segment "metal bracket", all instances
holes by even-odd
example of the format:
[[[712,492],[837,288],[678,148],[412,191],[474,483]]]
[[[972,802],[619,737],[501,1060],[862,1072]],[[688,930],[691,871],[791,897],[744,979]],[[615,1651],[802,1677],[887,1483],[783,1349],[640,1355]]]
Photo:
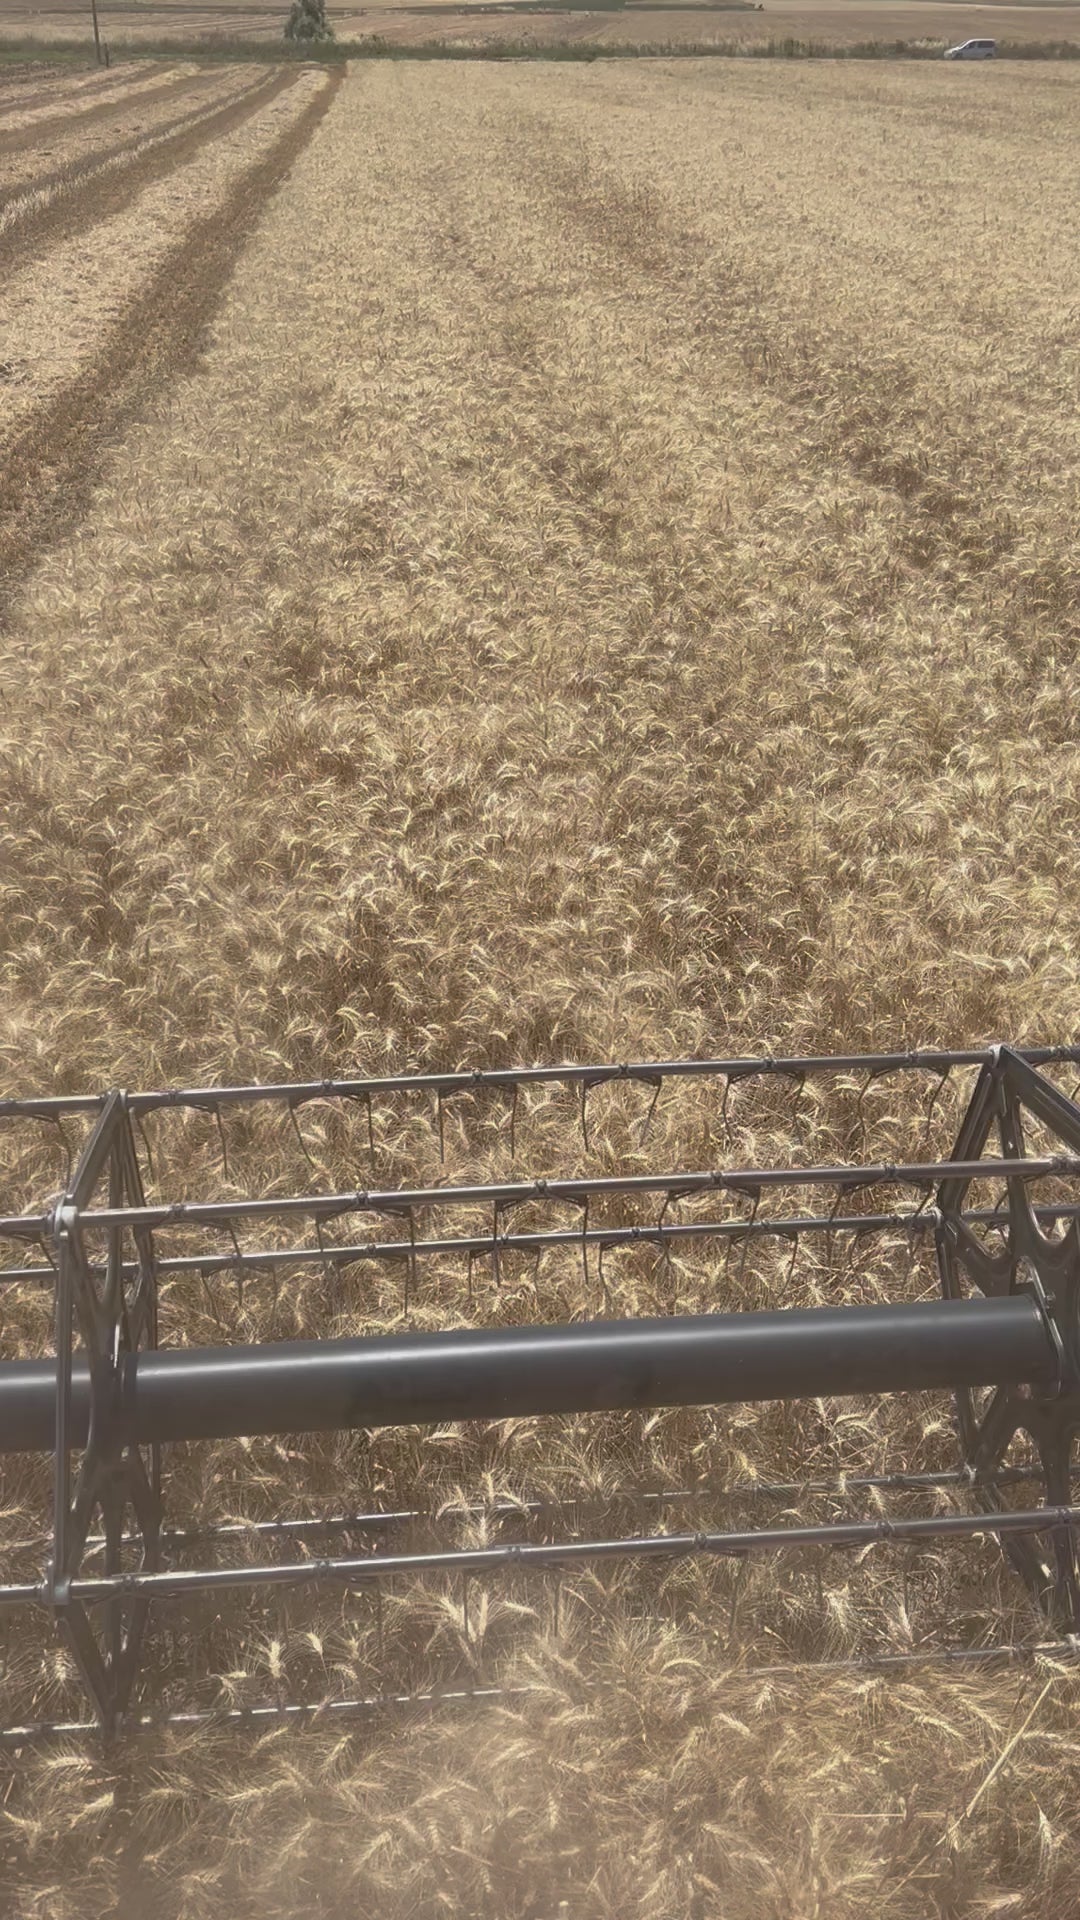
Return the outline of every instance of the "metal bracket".
[[[1059,1380],[1048,1390],[999,1386],[981,1409],[971,1389],[958,1390],[956,1400],[961,1451],[978,1501],[988,1513],[1004,1511],[997,1475],[1017,1434],[1026,1434],[1035,1447],[1042,1467],[1045,1505],[1065,1509],[1071,1502],[1074,1439],[1080,1428],[1080,1226],[1074,1217],[1060,1236],[1051,1238],[1037,1221],[1026,1178],[1020,1173],[1005,1176],[1007,1209],[1002,1215],[1003,1250],[992,1254],[961,1217],[973,1176],[946,1176],[938,1190],[937,1256],[942,1293],[946,1298],[962,1298],[973,1286],[987,1296],[1031,1292],[1042,1309],[1059,1356]],[[1011,1050],[1001,1045],[981,1070],[952,1155],[958,1163],[978,1160],[994,1132],[1003,1158],[1015,1161],[1026,1158],[1025,1115],[1036,1121],[1071,1153],[1080,1152],[1080,1108],[1045,1076]],[[1044,1609],[1071,1633],[1080,1632],[1080,1566],[1075,1529],[1062,1525],[1048,1546],[1042,1537],[1003,1536],[1006,1552]]]
[[[57,1271],[55,1318],[57,1362],[56,1436],[52,1554],[42,1592],[69,1644],[103,1731],[113,1733],[130,1700],[149,1604],[145,1596],[108,1598],[100,1634],[85,1604],[71,1595],[71,1583],[81,1572],[95,1513],[102,1514],[105,1572],[124,1572],[125,1514],[132,1510],[139,1571],[158,1569],[161,1519],[160,1457],[158,1447],[141,1450],[126,1440],[122,1412],[123,1369],[126,1356],[157,1345],[157,1275],[150,1229],[132,1227],[134,1259],[125,1260],[125,1228],[108,1227],[103,1249],[89,1247],[82,1216],[106,1181],[109,1207],[143,1207],[145,1202],[125,1094],[110,1093],[52,1220],[51,1237]],[[81,1441],[74,1415],[74,1342],[80,1339],[88,1372],[89,1424],[81,1460],[74,1465]]]

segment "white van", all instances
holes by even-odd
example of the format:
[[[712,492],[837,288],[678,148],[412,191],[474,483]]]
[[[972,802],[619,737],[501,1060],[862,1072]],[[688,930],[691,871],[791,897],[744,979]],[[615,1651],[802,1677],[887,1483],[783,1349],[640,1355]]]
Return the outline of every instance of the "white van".
[[[997,50],[997,42],[992,39],[971,39],[963,43],[946,50],[943,57],[948,60],[980,60],[994,57]]]

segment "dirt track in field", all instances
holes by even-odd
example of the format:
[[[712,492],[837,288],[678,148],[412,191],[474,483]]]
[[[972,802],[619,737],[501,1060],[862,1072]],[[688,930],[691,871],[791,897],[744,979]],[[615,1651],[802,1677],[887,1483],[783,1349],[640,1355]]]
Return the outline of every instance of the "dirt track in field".
[[[50,68],[35,62],[22,69],[13,65],[4,68],[4,76],[0,83],[0,107],[31,111],[71,94],[102,92],[130,78],[131,70],[128,65],[118,65],[105,72],[81,72],[77,69],[69,74],[50,76]]]
[[[157,85],[141,88],[136,96],[130,88],[80,112],[77,107],[0,132],[0,154],[20,151],[25,147],[38,146],[78,128],[80,132],[89,126],[129,112],[135,96],[140,106],[156,106],[178,97],[205,83],[205,75],[195,70],[178,78],[174,75]]]
[[[84,132],[77,115],[73,115],[68,132],[44,147],[32,143],[0,159],[0,213],[26,194],[47,192],[72,183],[85,168],[106,164],[146,144],[159,135],[193,123],[198,116],[248,91],[271,69],[255,67],[205,75],[203,88],[184,100],[181,111],[172,110],[167,100],[162,108],[144,109],[139,99],[103,133],[96,127]]]
[[[344,74],[333,72],[324,88],[255,165],[242,174],[225,206],[214,208],[167,258],[110,331],[92,365],[47,402],[7,449],[0,484],[0,618],[13,592],[43,551],[84,513],[108,450],[153,393],[167,386],[198,354],[203,334],[245,238],[265,202],[295,160],[330,105]],[[274,94],[296,79],[291,72],[275,82]],[[243,102],[242,118],[252,111],[250,102]],[[264,92],[259,104],[265,106],[272,94]]]
[[[206,105],[156,134],[155,129],[137,136],[108,155],[90,155],[79,165],[88,177],[74,180],[71,189],[31,210],[4,237],[5,260],[10,269],[22,265],[33,253],[57,244],[93,224],[120,212],[150,183],[164,177],[193,156],[207,142],[234,131],[290,85],[296,76],[286,70],[266,77],[216,108]],[[137,149],[126,163],[106,167],[102,178],[102,162],[121,157],[126,147]],[[60,184],[71,175],[64,172],[34,184],[34,188]]]

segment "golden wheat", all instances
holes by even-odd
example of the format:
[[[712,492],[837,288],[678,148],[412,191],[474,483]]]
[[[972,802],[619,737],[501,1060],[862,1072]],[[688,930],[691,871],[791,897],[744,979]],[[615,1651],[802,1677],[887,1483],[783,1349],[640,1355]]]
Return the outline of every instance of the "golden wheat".
[[[87,520],[30,578],[7,632],[3,1053],[13,1091],[550,1060],[1074,1037],[1079,968],[1074,867],[1078,425],[1075,256],[1066,227],[1076,80],[1067,72],[994,73],[962,97],[947,70],[590,68],[355,71],[244,255],[201,368],[123,443]],[[846,1916],[1071,1912],[1080,1888],[1072,1677],[754,1678],[747,1664],[1030,1630],[1027,1598],[985,1547],[905,1566],[895,1549],[815,1567],[707,1567],[395,1590],[382,1610],[339,1594],[162,1612],[151,1658],[170,1697],[225,1702],[499,1675],[539,1689],[518,1708],[238,1742],[177,1737],[118,1756],[26,1756],[2,1810],[9,1906],[18,1915],[291,1915]],[[609,1512],[616,1490],[950,1461],[948,1407],[926,1400],[538,1422],[177,1450],[169,1501],[199,1521],[343,1504],[579,1493]],[[538,1172],[910,1150],[926,1112],[895,1091],[741,1095],[724,1121],[713,1092],[687,1087],[661,1100],[646,1141],[632,1091],[597,1097],[586,1143],[566,1102],[536,1097],[518,1115],[517,1161]],[[474,1276],[436,1266],[408,1306],[415,1325],[914,1294],[934,1284],[927,1268],[889,1245],[834,1270],[817,1249],[655,1263],[631,1248],[585,1278],[577,1258]],[[172,1284],[162,1309],[170,1339],[271,1338],[400,1326],[401,1276],[366,1268],[246,1288]],[[450,1178],[510,1164],[506,1108],[470,1101],[447,1114],[444,1160],[432,1112],[389,1102],[376,1113],[376,1161],[387,1178]],[[297,1138],[269,1122],[230,1121],[230,1181],[272,1191],[311,1181],[354,1184],[367,1133],[313,1109]],[[34,1627],[9,1638],[4,1688],[42,1712],[76,1703],[67,1663]],[[193,1194],[224,1178],[210,1124],[164,1120],[154,1140],[157,1177]],[[17,1565],[45,1479],[21,1463],[5,1476],[3,1535]],[[11,1301],[4,1338],[29,1349],[48,1341],[46,1301]],[[20,1204],[56,1166],[34,1146],[11,1160]]]

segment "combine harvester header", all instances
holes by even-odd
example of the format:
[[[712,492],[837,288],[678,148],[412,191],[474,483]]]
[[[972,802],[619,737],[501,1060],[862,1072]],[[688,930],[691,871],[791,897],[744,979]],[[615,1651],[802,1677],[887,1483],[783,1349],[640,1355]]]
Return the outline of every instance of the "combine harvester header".
[[[325,1580],[364,1590],[403,1574],[559,1568],[621,1557],[720,1556],[995,1534],[1061,1633],[1080,1634],[1072,1444],[1080,1419],[1080,1110],[1045,1069],[1080,1065],[1080,1049],[1017,1051],[962,1052],[545,1068],[1,1102],[0,1119],[58,1126],[79,1120],[90,1129],[60,1197],[0,1219],[0,1239],[40,1250],[32,1264],[0,1269],[4,1285],[55,1288],[55,1350],[45,1358],[0,1358],[0,1454],[53,1453],[51,1533],[39,1578],[0,1586],[0,1608],[37,1607],[52,1615],[72,1649],[95,1719],[7,1727],[9,1745],[49,1733],[227,1722],[369,1710],[379,1701],[281,1702],[221,1715],[133,1708],[148,1610],[156,1598]],[[170,1545],[187,1537],[164,1529],[161,1449],[173,1442],[559,1414],[928,1390],[956,1393],[959,1463],[953,1474],[896,1476],[897,1484],[969,1489],[973,1510],[727,1532],[649,1533],[192,1567],[170,1565]],[[978,1069],[967,1112],[946,1158],[901,1164],[759,1167],[178,1201],[147,1201],[137,1143],[148,1116],[168,1110],[211,1113],[222,1135],[229,1110],[278,1104],[291,1115],[310,1101],[366,1107],[373,1165],[372,1102],[390,1094],[422,1095],[435,1101],[441,1140],[446,1102],[490,1090],[511,1101],[511,1131],[522,1091],[543,1085],[572,1090],[587,1146],[590,1092],[616,1082],[642,1084],[650,1098],[646,1127],[666,1082],[697,1077],[731,1090],[776,1075],[799,1087],[815,1076],[931,1075],[940,1091],[959,1068]],[[823,1237],[829,1250],[855,1237],[893,1234],[935,1244],[941,1298],[892,1303],[483,1328],[228,1347],[158,1347],[159,1288],[181,1276],[393,1263],[403,1269],[406,1309],[426,1259],[489,1260],[495,1280],[510,1253],[579,1249],[587,1297],[610,1248]],[[386,1531],[393,1514],[275,1521],[263,1530],[277,1538]],[[1009,1509],[1001,1489],[1023,1475],[1003,1464],[1017,1434],[1028,1436],[1037,1459],[1042,1501]],[[430,1211],[490,1212],[490,1230],[423,1238],[416,1225]],[[398,1238],[327,1241],[324,1226],[356,1216],[403,1222]],[[830,1196],[831,1209],[760,1215],[763,1194],[795,1188]],[[512,1232],[507,1216],[535,1202],[571,1209],[571,1226]],[[670,1214],[677,1201],[712,1196],[753,1206],[750,1215],[681,1219]],[[858,1197],[881,1186],[912,1195],[902,1211],[858,1212]],[[611,1210],[633,1196],[658,1203],[654,1224],[611,1223]],[[1047,1647],[945,1648],[947,1658],[1072,1651],[1071,1638]],[[158,1237],[180,1231],[196,1249],[165,1254]],[[246,1535],[226,1525],[198,1535],[219,1545]],[[237,1232],[271,1229],[266,1244],[241,1249]],[[1000,1194],[995,1206],[973,1205],[972,1186]],[[290,1222],[300,1223],[294,1245],[277,1243]]]

